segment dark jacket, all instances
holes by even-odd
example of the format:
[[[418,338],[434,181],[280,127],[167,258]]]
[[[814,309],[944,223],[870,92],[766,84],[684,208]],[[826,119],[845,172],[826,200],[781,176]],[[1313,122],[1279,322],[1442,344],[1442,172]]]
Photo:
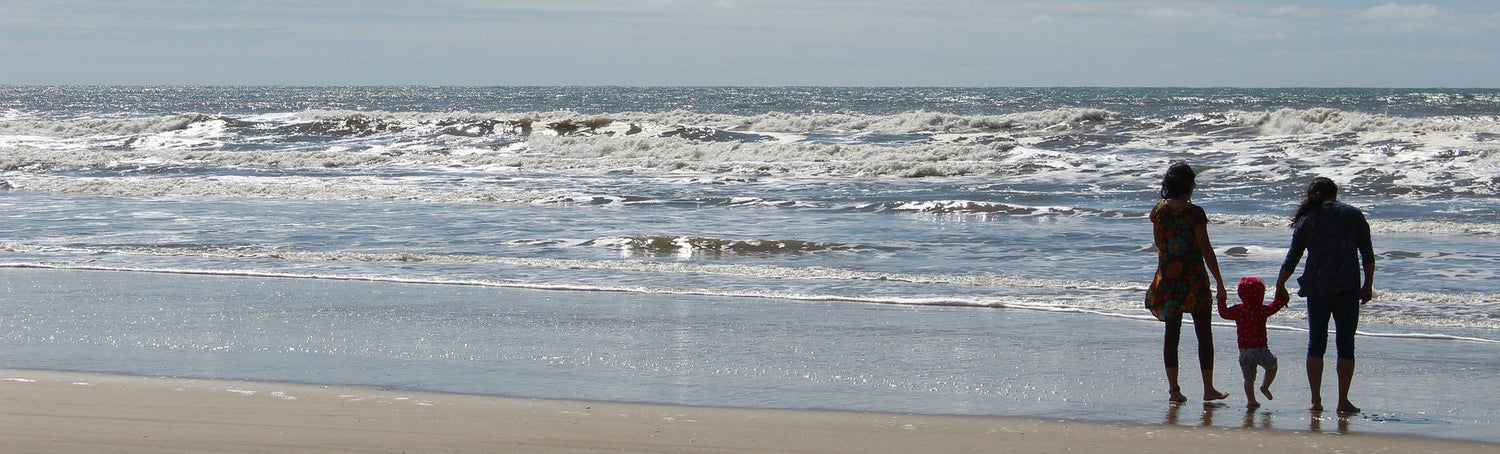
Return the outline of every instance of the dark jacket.
[[[1357,291],[1362,287],[1362,265],[1373,265],[1375,261],[1371,240],[1370,227],[1362,212],[1356,208],[1337,201],[1327,201],[1301,218],[1296,224],[1291,245],[1281,269],[1283,273],[1288,274],[1295,270],[1305,250],[1308,256],[1303,275],[1297,279],[1300,287],[1298,294],[1305,297]]]

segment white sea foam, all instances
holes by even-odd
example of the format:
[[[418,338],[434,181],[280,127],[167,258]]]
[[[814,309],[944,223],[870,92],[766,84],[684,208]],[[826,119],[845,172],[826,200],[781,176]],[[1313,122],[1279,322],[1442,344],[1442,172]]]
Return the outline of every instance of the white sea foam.
[[[239,119],[195,114],[134,119],[16,120],[0,122],[0,169],[39,171],[78,169],[114,169],[181,165],[253,169],[343,169],[402,168],[498,170],[511,169],[727,173],[896,177],[991,175],[1064,182],[1136,181],[1158,172],[1159,158],[1132,152],[1141,149],[1216,155],[1233,163],[1226,177],[1278,180],[1299,169],[1313,169],[1345,180],[1388,179],[1390,185],[1489,194],[1500,192],[1500,144],[1486,138],[1500,133],[1496,117],[1403,118],[1339,111],[1325,108],[1143,118],[1092,109],[1062,108],[995,116],[969,116],[919,111],[889,115],[772,113],[744,116],[677,111],[589,116],[566,110],[525,114],[450,112],[415,113],[322,111],[254,115]],[[862,137],[915,134],[914,138],[888,143],[863,141]],[[824,133],[843,135],[835,141],[809,138]],[[320,137],[315,142],[296,138],[303,135]]]
[[[595,240],[591,244],[620,249],[629,252],[644,252],[650,254],[746,253],[786,253],[832,251],[845,251],[871,248],[866,246],[838,243],[795,240],[737,239],[652,235],[603,238]]]
[[[74,169],[116,169],[147,166],[184,165],[255,169],[372,169],[386,167],[492,170],[517,169],[607,171],[628,169],[641,171],[758,174],[854,175],[911,177],[1008,173],[1012,168],[1067,167],[1066,160],[1093,160],[1083,156],[1051,156],[1046,164],[1029,152],[1006,153],[1014,146],[1007,143],[975,145],[930,144],[901,147],[870,145],[781,144],[775,143],[708,142],[658,137],[559,136],[555,137],[532,137],[528,145],[484,153],[470,147],[461,152],[393,146],[371,147],[365,150],[223,151],[201,150],[199,145],[184,142],[181,148],[154,147],[147,149],[107,150],[67,147],[62,149],[12,148],[0,157],[0,169],[34,172]]]
[[[1414,234],[1437,235],[1500,235],[1500,222],[1466,222],[1447,220],[1400,220],[1372,219],[1369,222],[1372,234]],[[1209,220],[1214,223],[1242,227],[1289,229],[1290,215],[1281,216],[1260,214],[1252,215],[1212,214]]]
[[[1073,281],[990,274],[933,274],[871,271],[820,267],[795,267],[764,265],[731,265],[643,260],[591,260],[460,254],[402,253],[376,253],[341,251],[308,252],[208,245],[138,246],[70,246],[0,243],[0,250],[16,253],[52,253],[125,254],[167,256],[230,257],[258,257],[289,260],[351,262],[425,262],[492,263],[551,269],[586,269],[675,274],[701,274],[778,279],[881,281],[955,285],[969,287],[1118,290],[1144,290],[1140,283],[1124,282]],[[743,244],[757,252],[785,249],[784,245],[827,244],[797,241],[752,241],[673,237],[611,237],[574,242],[579,246],[632,247],[643,242],[663,243],[669,248],[694,248],[693,241],[697,240],[705,248],[721,251],[732,245]]]
[[[1261,134],[1272,135],[1326,134],[1369,132],[1430,131],[1451,132],[1455,131],[1489,133],[1500,133],[1500,117],[1467,117],[1406,118],[1355,112],[1347,112],[1330,108],[1314,108],[1310,109],[1282,109],[1266,112],[1252,112],[1236,111],[1230,112],[1229,117],[1234,124],[1250,127]]]
[[[310,201],[419,201],[437,203],[504,203],[535,204],[588,202],[607,196],[557,192],[537,192],[494,187],[482,188],[478,187],[443,190],[424,189],[419,185],[401,184],[400,179],[368,177],[345,178],[338,180],[303,177],[220,176],[216,177],[134,177],[95,178],[13,177],[8,180],[14,189],[74,194],[132,197],[198,197],[255,198]]]
[[[122,137],[182,130],[196,123],[211,122],[221,122],[223,119],[198,114],[179,115],[136,118],[91,118],[67,120],[21,119],[12,119],[0,121],[0,135],[11,136],[30,136],[60,138],[71,138],[100,136],[109,137]]]
[[[984,133],[1053,134],[1121,128],[1118,132],[1141,134],[1145,132],[1184,134],[1205,126],[1220,133],[1247,132],[1259,135],[1290,135],[1420,131],[1500,134],[1500,116],[1450,116],[1411,118],[1337,110],[1329,108],[1285,109],[1261,112],[1233,111],[1162,117],[1142,117],[1089,108],[1059,108],[999,115],[961,115],[920,110],[888,115],[837,113],[792,114],[777,112],[748,116],[702,113],[684,110],[587,115],[567,110],[524,113],[494,112],[410,112],[317,110],[249,115],[242,118],[194,114],[133,118],[91,118],[52,120],[24,117],[0,119],[0,135],[71,138],[95,136],[120,137],[176,131],[197,127],[235,126],[266,130],[287,126],[323,126],[322,131],[357,135],[378,132],[406,132],[414,134],[462,133],[465,128],[481,127],[488,133],[518,132],[522,129],[553,134],[575,131],[624,133],[634,124],[648,134],[682,126],[705,127],[736,131],[787,134],[826,133],[863,134],[963,134]]]
[[[769,288],[732,290],[726,289],[680,288],[638,285],[574,284],[451,278],[258,271],[253,270],[148,268],[103,266],[79,264],[9,262],[0,264],[4,268],[35,268],[201,275],[314,279],[443,285],[453,285],[546,290],[608,292],[750,298],[766,298],[803,301],[1009,309],[1069,313],[1079,313],[1130,319],[1150,320],[1133,297],[1127,301],[1108,296],[1114,293],[1091,293],[1098,290],[1088,285],[1058,285],[1060,280],[1047,283],[1048,292],[1038,297],[1011,296],[1001,297],[946,295],[858,295],[823,293],[806,293]],[[1475,294],[1470,295],[1437,295],[1438,300],[1458,299],[1491,302],[1478,312],[1431,314],[1407,312],[1387,312],[1384,305],[1367,305],[1362,317],[1369,321],[1394,326],[1495,330],[1500,328],[1493,315],[1472,316],[1467,314],[1494,312],[1493,301],[1500,301],[1500,294]],[[1361,331],[1366,335],[1429,340],[1452,340],[1500,343],[1500,339],[1432,333],[1394,333]],[[1402,304],[1411,304],[1410,298],[1421,298],[1420,294],[1409,293],[1397,295],[1381,295],[1403,298]],[[1022,285],[1047,281],[1021,279]],[[1292,317],[1300,317],[1299,311],[1286,310]],[[1132,296],[1142,289],[1130,288]],[[1422,303],[1441,304],[1440,300]],[[1057,290],[1076,290],[1062,293]]]
[[[968,200],[931,200],[927,201],[904,201],[862,205],[857,209],[866,210],[943,214],[945,213],[1027,215],[1037,216],[1048,215],[1073,216],[1095,216],[1102,217],[1123,216],[1123,214],[1088,208],[1063,206],[1033,206],[1009,203]]]
[[[589,205],[662,203],[667,200],[644,200],[623,194],[591,193],[579,190],[524,189],[498,186],[478,181],[468,184],[432,185],[439,180],[423,177],[350,176],[335,178],[304,176],[240,176],[228,175],[203,177],[152,176],[110,177],[73,177],[16,175],[3,178],[5,189],[72,194],[130,197],[209,197],[271,199],[309,201],[415,201],[437,203],[585,204]],[[858,211],[929,214],[969,214],[988,215],[1094,217],[1098,218],[1139,217],[1145,214],[1076,206],[1039,206],[971,200],[929,200],[854,204],[846,207]],[[1474,222],[1449,220],[1371,219],[1371,232],[1379,234],[1466,235],[1500,235],[1500,222]],[[1212,214],[1209,219],[1214,223],[1239,227],[1281,229],[1290,221],[1285,215],[1260,215]],[[721,201],[727,205],[780,207],[839,208],[816,202],[755,198],[734,198]]]

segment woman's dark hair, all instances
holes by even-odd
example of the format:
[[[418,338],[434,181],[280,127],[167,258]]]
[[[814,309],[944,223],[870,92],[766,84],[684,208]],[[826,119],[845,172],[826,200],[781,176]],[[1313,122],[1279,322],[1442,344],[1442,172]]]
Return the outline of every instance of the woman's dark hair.
[[[1178,162],[1172,163],[1163,178],[1160,193],[1163,199],[1177,198],[1185,195],[1192,191],[1196,186],[1196,172],[1185,162]]]
[[[1331,179],[1324,177],[1316,177],[1307,187],[1305,200],[1300,205],[1291,219],[1291,226],[1294,227],[1305,217],[1312,211],[1327,201],[1336,200],[1338,190],[1337,186]]]

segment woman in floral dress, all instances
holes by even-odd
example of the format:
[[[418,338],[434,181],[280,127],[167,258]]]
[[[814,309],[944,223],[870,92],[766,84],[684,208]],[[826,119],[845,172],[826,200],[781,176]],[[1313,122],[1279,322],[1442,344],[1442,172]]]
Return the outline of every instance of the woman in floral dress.
[[[1229,396],[1213,387],[1213,348],[1211,330],[1213,301],[1210,297],[1208,274],[1217,282],[1217,301],[1226,301],[1227,295],[1216,258],[1207,233],[1207,216],[1202,208],[1191,203],[1197,173],[1187,164],[1180,161],[1171,165],[1163,178],[1161,192],[1162,201],[1157,204],[1150,215],[1158,257],[1158,267],[1145,301],[1146,306],[1156,318],[1167,322],[1163,356],[1169,385],[1170,401],[1183,402],[1187,400],[1178,383],[1178,349],[1183,313],[1191,314],[1198,343],[1198,356],[1203,379],[1205,401],[1221,400]]]

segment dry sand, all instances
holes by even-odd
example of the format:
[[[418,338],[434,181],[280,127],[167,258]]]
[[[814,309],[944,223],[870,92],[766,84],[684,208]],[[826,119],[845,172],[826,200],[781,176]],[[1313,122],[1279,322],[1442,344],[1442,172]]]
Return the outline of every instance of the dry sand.
[[[0,370],[0,452],[184,452],[207,453],[308,452],[330,453],[425,452],[997,452],[1257,452],[1500,452],[1496,444],[1404,437],[1300,431],[1064,421],[1019,418],[942,416],[849,412],[742,409],[495,397],[382,390],[374,388],[163,378],[21,370]]]

